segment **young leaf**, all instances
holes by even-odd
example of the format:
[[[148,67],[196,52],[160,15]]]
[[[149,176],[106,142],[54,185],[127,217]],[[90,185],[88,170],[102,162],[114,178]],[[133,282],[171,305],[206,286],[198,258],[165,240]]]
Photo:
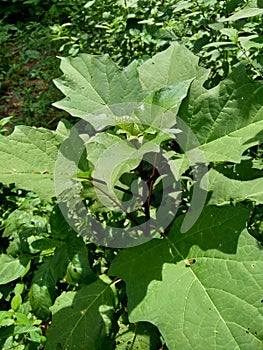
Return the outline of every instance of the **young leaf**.
[[[110,338],[115,301],[115,297],[110,285],[105,284],[99,280],[87,286],[83,286],[77,291],[64,293],[59,296],[51,309],[53,317],[51,326],[46,333],[48,338],[45,350],[64,349],[72,350],[76,348],[93,350],[100,349],[113,349],[113,345]]]
[[[197,223],[185,234],[179,233],[183,217],[177,219],[171,229],[170,234],[166,240],[155,240],[140,246],[123,250],[112,264],[109,273],[123,278],[127,286],[129,318],[130,322],[149,321],[158,327],[166,342],[169,350],[186,349],[206,349],[217,350],[218,346],[236,349],[262,348],[263,334],[261,325],[263,321],[262,298],[263,283],[261,273],[263,266],[263,259],[262,252],[257,244],[256,240],[249,235],[245,228],[246,218],[248,214],[248,210],[237,207],[211,207],[205,208]]]

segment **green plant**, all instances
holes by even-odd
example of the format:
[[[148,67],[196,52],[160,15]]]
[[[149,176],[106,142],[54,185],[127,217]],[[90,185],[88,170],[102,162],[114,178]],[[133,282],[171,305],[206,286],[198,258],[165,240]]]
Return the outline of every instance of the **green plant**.
[[[198,59],[183,46],[175,44],[140,65],[133,63],[121,70],[106,54],[99,57],[83,54],[73,58],[61,58],[61,68],[64,75],[54,82],[66,97],[54,105],[81,119],[74,127],[65,121],[60,122],[56,130],[23,126],[16,127],[11,136],[0,138],[0,159],[4,167],[0,174],[0,180],[6,184],[14,183],[22,189],[34,191],[45,201],[57,196],[58,205],[43,218],[38,216],[32,223],[32,214],[19,220],[10,216],[6,219],[4,236],[14,238],[1,255],[0,275],[3,284],[26,279],[30,280],[29,298],[33,314],[39,319],[49,322],[50,310],[52,314],[51,326],[47,329],[45,349],[73,349],[77,347],[87,349],[161,349],[218,349],[226,344],[230,348],[263,348],[262,281],[261,275],[263,260],[261,243],[249,234],[260,218],[262,207],[262,164],[261,153],[263,118],[262,109],[263,83],[248,77],[244,64],[239,64],[225,80],[211,89],[205,88],[210,71],[198,65]],[[8,281],[3,272],[9,267]],[[8,331],[9,325],[4,325],[2,331]]]
[[[54,40],[61,42],[60,51],[64,54],[75,55],[82,51],[93,54],[102,54],[109,53],[117,63],[124,66],[136,59],[141,61],[166,48],[174,41],[182,43],[200,57],[200,63],[211,69],[211,76],[207,84],[212,87],[216,85],[231,72],[233,66],[243,60],[249,61],[248,68],[253,76],[258,77],[262,76],[262,16],[262,4],[258,1],[251,1],[247,2],[243,0],[225,1],[218,1],[214,0],[206,1],[201,0],[195,1],[186,0],[178,1],[109,1],[105,2],[76,0],[64,9],[67,14],[67,20],[63,22],[58,22],[50,26]]]

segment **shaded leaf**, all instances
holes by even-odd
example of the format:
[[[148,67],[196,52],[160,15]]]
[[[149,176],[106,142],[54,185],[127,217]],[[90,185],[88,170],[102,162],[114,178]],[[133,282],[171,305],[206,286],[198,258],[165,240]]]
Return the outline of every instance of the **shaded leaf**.
[[[161,344],[160,345],[160,340],[156,332],[156,328],[152,325],[144,322],[140,322],[137,324],[128,324],[120,323],[119,327],[119,331],[116,337],[116,349],[119,350],[152,350],[159,349]]]
[[[120,253],[112,264],[109,273],[123,278],[127,286],[129,318],[130,322],[147,321],[152,323],[158,327],[166,342],[169,350],[186,349],[219,349],[217,347],[237,349],[262,349],[263,333],[261,325],[263,321],[263,311],[261,305],[263,284],[261,272],[263,267],[263,255],[255,239],[250,236],[245,228],[246,218],[249,212],[245,209],[236,207],[206,207],[196,224],[185,234],[180,234],[180,227],[184,217],[179,217],[175,222],[170,231],[169,240],[155,240],[140,246],[124,250]]]
[[[210,199],[208,204],[212,204],[221,205],[228,204],[233,201],[237,202],[247,200],[255,201],[256,204],[263,204],[263,177],[245,181],[234,179],[229,178],[223,174],[213,169],[209,171],[209,190],[212,191]]]
[[[262,0],[252,0],[248,2],[244,8],[238,11],[229,17],[225,19],[221,19],[221,21],[235,21],[241,19],[248,18],[259,15],[263,14],[263,4]]]
[[[56,285],[58,280],[64,278],[70,284],[76,284],[79,282],[87,284],[95,280],[95,276],[89,264],[88,256],[88,252],[83,240],[82,237],[77,237],[75,233],[71,232],[68,235],[66,239],[55,251],[52,257],[45,259],[44,263],[39,268],[34,276],[29,295],[30,297],[30,301],[34,314],[41,319],[46,320],[50,317],[50,308],[56,296]]]
[[[240,162],[242,154],[246,149],[259,143],[261,139],[260,132],[263,128],[263,108],[262,104],[263,94],[263,82],[253,82],[247,77],[244,66],[241,65],[235,69],[231,75],[217,86],[208,90],[203,87],[204,79],[196,79],[192,84],[188,96],[183,102],[179,111],[179,117],[189,126],[196,137],[207,161],[221,161]],[[178,135],[179,144],[191,150],[191,139],[188,138],[187,132]],[[179,129],[183,129],[178,123]]]
[[[48,330],[47,334],[48,338],[45,350],[63,349],[85,349],[89,350],[106,349],[113,349],[113,345],[110,339],[110,335],[112,323],[111,319],[113,315],[115,304],[114,294],[110,285],[105,284],[99,280],[87,286],[83,286],[77,291],[64,293],[58,297],[54,305],[51,309],[53,317],[51,326]]]

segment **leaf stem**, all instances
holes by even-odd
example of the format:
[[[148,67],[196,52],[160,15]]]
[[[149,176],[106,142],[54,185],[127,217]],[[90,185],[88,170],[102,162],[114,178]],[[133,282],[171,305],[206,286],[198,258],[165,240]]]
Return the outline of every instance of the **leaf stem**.
[[[142,196],[140,194],[132,192],[132,191],[125,189],[117,185],[115,185],[114,188],[122,192],[136,197],[142,199]],[[104,185],[108,185],[107,184],[105,181],[91,177],[78,176],[78,178],[85,180],[87,180],[91,182],[96,182],[100,183]]]
[[[101,188],[97,185],[93,182],[95,182],[94,179],[85,177],[84,179],[88,181],[92,182],[93,186],[103,193],[106,196],[114,203],[124,212],[131,222],[132,222],[136,225],[140,225],[139,224],[136,219],[134,219],[121,203],[120,203],[108,193]],[[103,184],[107,184],[104,181],[97,179],[97,182],[99,182]]]

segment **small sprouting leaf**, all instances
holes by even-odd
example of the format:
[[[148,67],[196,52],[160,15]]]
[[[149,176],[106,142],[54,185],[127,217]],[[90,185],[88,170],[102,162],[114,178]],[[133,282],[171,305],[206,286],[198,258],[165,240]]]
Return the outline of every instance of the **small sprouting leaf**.
[[[12,298],[11,303],[11,308],[15,311],[19,308],[22,303],[22,298],[20,294],[17,294]]]

